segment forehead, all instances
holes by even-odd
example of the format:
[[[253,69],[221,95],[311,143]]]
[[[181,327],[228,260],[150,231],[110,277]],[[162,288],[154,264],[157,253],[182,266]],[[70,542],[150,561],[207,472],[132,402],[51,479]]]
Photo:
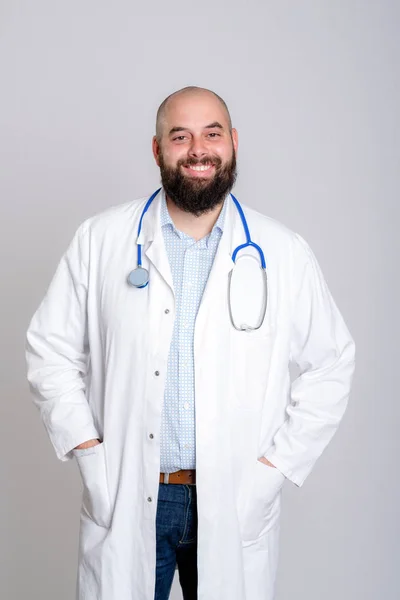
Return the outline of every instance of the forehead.
[[[181,94],[171,98],[166,107],[165,114],[165,125],[169,128],[178,126],[196,129],[204,127],[215,121],[220,122],[224,127],[228,128],[228,120],[225,108],[217,98],[211,94],[204,93],[200,94]]]

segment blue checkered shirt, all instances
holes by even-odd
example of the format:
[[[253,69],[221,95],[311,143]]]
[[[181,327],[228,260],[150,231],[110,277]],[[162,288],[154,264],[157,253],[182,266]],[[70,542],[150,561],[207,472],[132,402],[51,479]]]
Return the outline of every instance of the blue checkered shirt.
[[[209,234],[197,242],[190,236],[176,229],[169,214],[164,192],[161,197],[161,226],[172,275],[176,307],[174,327],[169,354],[161,422],[161,435],[160,472],[170,473],[182,469],[196,469],[195,424],[194,350],[194,332],[196,316],[222,233],[226,209],[226,201],[212,230]]]

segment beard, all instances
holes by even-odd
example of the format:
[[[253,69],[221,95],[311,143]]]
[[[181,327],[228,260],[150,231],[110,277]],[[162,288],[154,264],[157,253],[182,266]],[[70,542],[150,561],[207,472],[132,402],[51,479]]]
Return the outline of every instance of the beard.
[[[236,156],[233,146],[232,157],[230,161],[224,164],[218,156],[209,156],[198,161],[194,159],[180,159],[174,167],[165,166],[162,150],[159,154],[160,171],[162,184],[168,197],[183,211],[199,216],[208,212],[223,202],[226,196],[232,189],[237,177]],[[182,172],[181,165],[201,165],[209,163],[215,166],[215,172],[213,178],[185,176]]]

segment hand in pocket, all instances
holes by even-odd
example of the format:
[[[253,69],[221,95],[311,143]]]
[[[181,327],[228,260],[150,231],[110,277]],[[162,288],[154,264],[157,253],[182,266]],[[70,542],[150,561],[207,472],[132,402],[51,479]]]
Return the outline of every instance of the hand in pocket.
[[[105,458],[104,446],[104,442],[87,448],[79,449],[74,449],[73,453],[77,460],[81,475],[83,484],[83,507],[87,515],[98,525],[106,528],[110,528],[111,518],[111,505],[109,495]]]

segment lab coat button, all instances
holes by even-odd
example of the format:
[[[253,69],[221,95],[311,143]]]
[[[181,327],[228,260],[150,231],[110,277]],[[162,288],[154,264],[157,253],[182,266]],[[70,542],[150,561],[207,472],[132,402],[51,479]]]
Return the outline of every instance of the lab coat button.
[[[147,500],[148,502],[152,502],[152,497],[148,497]]]
[[[164,313],[165,311],[165,314],[167,314],[171,311],[169,309],[165,309]]]
[[[160,374],[160,372],[159,371],[155,371],[154,375],[155,374],[157,376],[161,375]]]
[[[150,440],[151,439],[155,438],[154,437],[154,436],[151,432],[149,435]]]

